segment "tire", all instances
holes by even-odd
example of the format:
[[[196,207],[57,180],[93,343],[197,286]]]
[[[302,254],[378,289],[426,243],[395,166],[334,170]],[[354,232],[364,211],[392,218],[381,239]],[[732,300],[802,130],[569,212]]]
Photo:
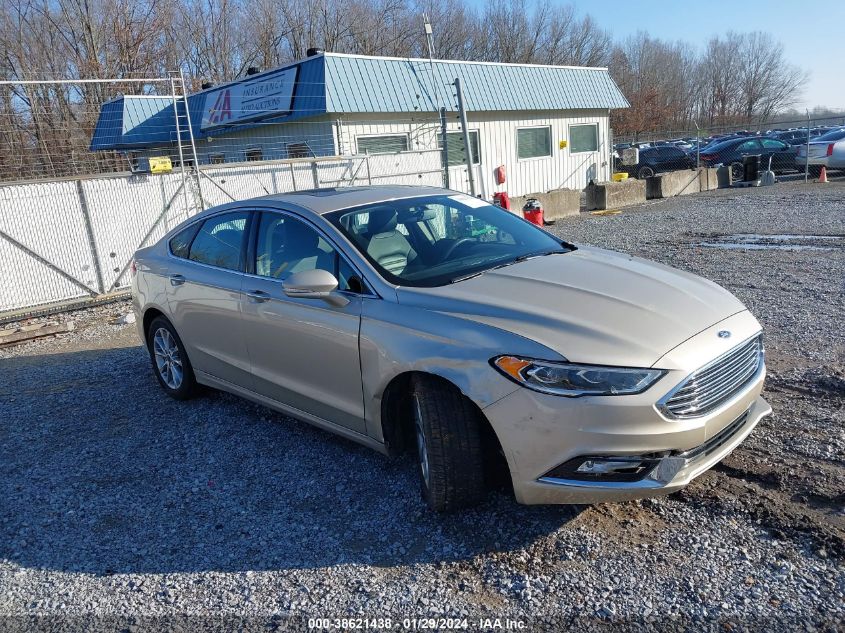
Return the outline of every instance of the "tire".
[[[479,415],[473,404],[451,385],[429,377],[416,377],[412,384],[412,402],[421,492],[424,499],[431,509],[440,512],[451,511],[471,506],[481,501],[486,493],[481,429]]]
[[[160,385],[169,396],[177,400],[186,400],[196,395],[198,388],[194,373],[183,344],[174,327],[166,318],[159,316],[151,322],[147,335],[147,342],[153,371]]]
[[[730,165],[732,180],[735,181],[742,181],[744,178],[744,168],[743,163],[735,162]]]
[[[637,173],[637,179],[641,180],[652,177],[656,174],[653,169],[649,167],[641,167]]]

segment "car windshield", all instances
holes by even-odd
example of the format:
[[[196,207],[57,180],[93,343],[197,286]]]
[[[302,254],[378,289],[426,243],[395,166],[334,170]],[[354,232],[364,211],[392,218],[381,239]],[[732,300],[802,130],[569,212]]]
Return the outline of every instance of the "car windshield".
[[[404,286],[434,287],[458,282],[490,269],[509,265],[530,257],[570,252],[574,247],[504,209],[468,195],[458,193],[407,198],[338,211],[326,216],[357,248],[387,281]]]

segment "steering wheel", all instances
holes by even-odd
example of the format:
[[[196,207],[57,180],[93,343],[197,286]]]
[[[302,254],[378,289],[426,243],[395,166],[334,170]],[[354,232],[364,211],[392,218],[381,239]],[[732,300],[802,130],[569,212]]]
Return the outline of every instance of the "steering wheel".
[[[475,240],[474,238],[464,237],[457,240],[448,248],[446,252],[441,259],[441,261],[447,261],[454,252],[458,247],[464,244],[474,242]]]

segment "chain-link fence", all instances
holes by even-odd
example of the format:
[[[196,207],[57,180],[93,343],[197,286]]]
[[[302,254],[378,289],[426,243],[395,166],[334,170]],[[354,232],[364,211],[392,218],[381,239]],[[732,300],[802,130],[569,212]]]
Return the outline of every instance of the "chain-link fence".
[[[209,206],[256,197],[314,188],[388,184],[443,186],[489,200],[504,190],[513,198],[560,189],[582,189],[589,181],[609,179],[613,162],[607,110],[475,112],[468,118],[458,78],[431,87],[426,79],[417,87],[391,86],[401,92],[401,107],[383,105],[385,112],[341,112],[327,108],[330,88],[325,80],[309,82],[285,67],[267,74],[188,95],[180,72],[159,78],[0,81],[0,321],[11,313],[51,309],[127,291],[133,252],[154,242],[180,222]],[[288,107],[270,107],[278,92],[289,88]],[[438,93],[439,110],[422,102],[428,88]],[[286,73],[293,77],[291,85],[273,79]]]
[[[224,128],[211,134],[197,134],[180,74],[167,77],[86,81],[7,82],[0,85],[0,183],[0,315],[125,292],[134,251],[152,243],[184,219],[209,206],[252,197],[313,188],[377,184],[425,184],[469,190],[463,147],[457,140],[458,122],[447,126],[438,114],[333,119],[326,116],[297,123]]]
[[[803,174],[808,167],[806,145],[845,128],[845,115],[779,121],[752,127],[744,126],[713,126],[706,128],[642,132],[637,134],[613,136],[613,171],[626,173],[631,177],[643,179],[664,172],[702,167],[729,166],[735,179],[743,180],[743,160],[749,156],[760,156],[760,169],[770,169],[777,174]],[[816,173],[811,163],[810,174]]]

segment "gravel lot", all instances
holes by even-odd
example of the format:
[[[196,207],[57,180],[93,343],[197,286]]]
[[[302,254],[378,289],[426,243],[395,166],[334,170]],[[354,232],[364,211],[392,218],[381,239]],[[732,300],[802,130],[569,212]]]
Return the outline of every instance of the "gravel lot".
[[[189,628],[307,628],[307,617],[388,617],[401,624],[404,617],[463,616],[474,629],[483,617],[519,619],[527,628],[607,630],[632,626],[702,630],[845,630],[845,220],[845,185],[788,184],[752,191],[721,191],[645,205],[614,216],[587,215],[558,222],[554,230],[569,239],[648,257],[709,277],[738,295],[765,325],[770,373],[765,395],[775,411],[735,453],[680,494],[654,500],[587,507],[522,507],[504,492],[495,493],[482,507],[453,516],[428,513],[417,496],[415,468],[409,459],[391,459],[231,396],[214,392],[188,403],[171,402],[158,388],[132,325],[110,325],[110,319],[128,311],[125,302],[52,318],[75,320],[78,331],[0,351],[0,616],[0,628],[61,628],[183,625]],[[839,237],[752,239],[752,250],[699,245],[749,241],[725,236],[757,233]]]

